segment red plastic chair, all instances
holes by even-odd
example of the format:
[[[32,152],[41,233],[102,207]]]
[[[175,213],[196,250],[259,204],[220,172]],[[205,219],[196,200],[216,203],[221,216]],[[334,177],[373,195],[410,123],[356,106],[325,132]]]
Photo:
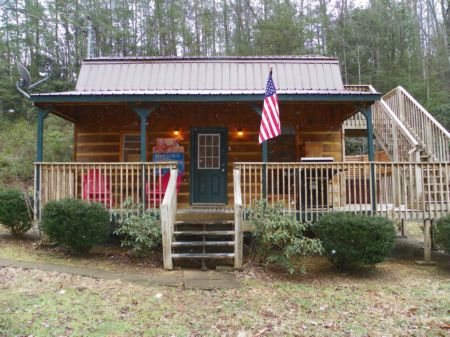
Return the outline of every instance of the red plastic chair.
[[[149,207],[155,207],[159,206],[162,202],[170,179],[170,172],[168,172],[162,176],[160,182],[157,176],[156,181],[153,188],[152,182],[149,187],[148,182],[146,188]],[[178,175],[177,179],[176,190],[178,195],[181,184],[182,179],[182,175]]]
[[[83,199],[88,201],[101,203],[107,207],[111,206],[111,199],[110,186],[108,177],[101,174],[100,170],[94,169],[90,169],[87,175],[84,175],[83,180]]]

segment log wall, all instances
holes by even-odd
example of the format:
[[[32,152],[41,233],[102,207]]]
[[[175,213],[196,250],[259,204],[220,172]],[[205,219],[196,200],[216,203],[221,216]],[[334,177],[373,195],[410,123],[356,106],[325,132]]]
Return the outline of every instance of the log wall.
[[[179,195],[180,207],[189,205],[190,127],[226,127],[228,131],[228,201],[232,203],[232,168],[234,162],[262,161],[261,148],[257,142],[259,130],[260,117],[252,110],[250,104],[168,104],[162,105],[149,116],[147,129],[148,147],[147,160],[152,161],[152,150],[156,138],[173,138],[175,129],[180,131],[179,140],[185,151],[185,172]],[[280,106],[283,127],[288,129],[292,134],[277,138],[269,142],[269,161],[288,161],[297,160],[305,156],[323,157],[321,156],[333,157],[335,161],[342,161],[342,121],[354,112],[354,107],[350,104],[291,104],[287,103]],[[97,105],[72,107],[66,112],[69,117],[75,120],[75,161],[80,162],[120,162],[123,157],[123,134],[139,134],[139,119],[128,105],[113,105],[109,106]],[[237,129],[243,129],[243,136],[238,135]]]

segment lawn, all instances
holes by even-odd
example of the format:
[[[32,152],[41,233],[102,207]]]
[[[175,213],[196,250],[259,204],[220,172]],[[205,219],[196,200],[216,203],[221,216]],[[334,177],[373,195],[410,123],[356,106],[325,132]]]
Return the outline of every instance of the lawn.
[[[240,331],[240,336],[447,336],[450,331],[450,262],[448,256],[440,256],[438,266],[424,267],[416,265],[413,259],[393,259],[379,265],[376,269],[350,274],[339,273],[323,258],[312,258],[307,263],[309,274],[301,276],[291,277],[249,265],[237,275],[243,286],[236,290],[205,291],[166,287],[153,287],[120,281],[100,280],[71,275],[9,268],[0,269],[0,336],[28,335],[39,336],[237,336]],[[160,271],[160,266],[148,261],[140,265],[134,260],[98,252],[87,258],[69,259],[59,250],[38,249],[30,239],[18,244],[0,235],[0,257],[14,257],[22,260],[60,263],[109,269],[138,270],[153,273]]]

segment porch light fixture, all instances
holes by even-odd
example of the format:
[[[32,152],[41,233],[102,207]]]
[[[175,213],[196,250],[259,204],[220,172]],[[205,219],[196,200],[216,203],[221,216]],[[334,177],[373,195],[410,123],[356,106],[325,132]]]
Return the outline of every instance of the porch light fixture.
[[[238,127],[237,130],[237,136],[242,137],[244,135],[244,131],[243,131],[242,127]]]
[[[176,127],[173,132],[174,137],[175,136],[179,136],[180,135],[180,131],[178,127]]]

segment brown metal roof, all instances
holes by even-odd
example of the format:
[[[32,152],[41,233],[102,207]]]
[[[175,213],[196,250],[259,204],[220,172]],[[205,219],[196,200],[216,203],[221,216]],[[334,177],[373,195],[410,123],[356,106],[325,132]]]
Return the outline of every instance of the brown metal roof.
[[[273,67],[273,77],[279,94],[312,92],[325,94],[346,92],[342,80],[338,60],[333,58],[319,57],[279,56],[281,57],[154,57],[132,58],[102,58],[85,60],[82,65],[75,92],[82,94],[102,93],[106,94],[115,93],[131,94],[150,93],[154,95],[173,94],[197,95],[202,94],[263,94],[270,67]]]

